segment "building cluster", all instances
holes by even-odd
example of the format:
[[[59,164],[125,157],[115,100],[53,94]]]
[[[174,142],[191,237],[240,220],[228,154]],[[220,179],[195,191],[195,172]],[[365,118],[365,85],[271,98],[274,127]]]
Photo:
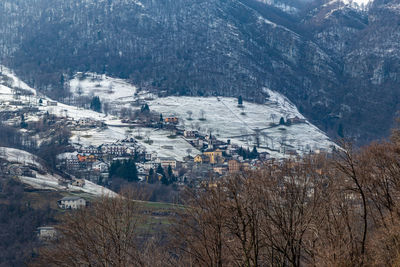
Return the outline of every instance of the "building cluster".
[[[108,181],[110,168],[114,161],[133,159],[136,164],[139,180],[146,181],[150,172],[155,171],[160,167],[171,172],[176,177],[178,182],[185,183],[198,179],[206,178],[210,175],[223,175],[257,167],[270,158],[268,152],[258,152],[255,148],[251,151],[232,143],[228,140],[219,140],[215,135],[202,133],[198,131],[179,128],[179,118],[173,115],[164,117],[160,114],[152,115],[150,120],[142,120],[140,116],[127,120],[132,127],[153,127],[171,130],[171,136],[177,135],[187,141],[200,154],[190,156],[191,152],[179,162],[176,158],[161,157],[154,152],[145,151],[147,149],[133,138],[127,138],[114,143],[105,143],[98,146],[90,145],[75,147],[76,151],[60,158],[58,164],[59,169],[76,178],[72,179],[75,186],[81,186],[84,179],[106,185]],[[67,127],[73,131],[107,127],[104,122],[90,118],[82,118],[75,120],[69,118],[66,109],[64,118],[52,117],[46,117],[46,124],[53,128],[58,125]],[[17,95],[11,104],[28,106],[26,107],[57,106],[57,102],[31,95],[21,96]],[[304,123],[304,119],[296,117],[286,119],[289,124]],[[281,145],[282,153],[296,155],[296,150]],[[173,149],[167,145],[160,146],[165,149]],[[20,172],[25,170],[12,170],[8,172]],[[150,112],[143,112],[142,117]],[[146,103],[141,109],[145,110]],[[38,105],[31,105],[34,101]],[[15,118],[20,120],[22,116]]]
[[[124,160],[133,159],[137,162],[142,162],[146,161],[146,157],[151,159],[152,155],[147,153],[144,147],[137,143],[136,139],[131,138],[123,140],[114,143],[108,144],[103,144],[99,146],[94,146],[92,145],[79,147],[75,153],[69,153],[61,159],[58,165],[60,169],[72,175],[89,180],[96,183],[106,183],[109,176],[109,168],[112,162],[118,160]]]

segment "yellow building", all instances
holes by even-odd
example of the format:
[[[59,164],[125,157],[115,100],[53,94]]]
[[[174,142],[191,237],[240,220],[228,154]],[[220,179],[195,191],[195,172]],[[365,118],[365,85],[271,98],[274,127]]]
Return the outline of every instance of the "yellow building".
[[[201,154],[197,155],[194,158],[194,162],[197,163],[209,163],[210,160],[209,157]]]
[[[203,153],[204,155],[208,157],[211,164],[222,163],[224,162],[224,159],[222,155],[222,150],[218,149],[214,151],[207,151]]]

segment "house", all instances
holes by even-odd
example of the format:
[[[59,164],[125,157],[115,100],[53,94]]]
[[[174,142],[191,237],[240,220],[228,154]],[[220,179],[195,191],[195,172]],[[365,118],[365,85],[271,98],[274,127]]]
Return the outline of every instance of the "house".
[[[156,159],[157,157],[157,153],[155,152],[146,152],[145,155],[145,160],[148,161],[152,161]]]
[[[184,137],[189,138],[194,138],[196,137],[198,133],[197,131],[189,130],[185,130],[184,133]]]
[[[86,200],[80,197],[72,196],[68,196],[70,197],[65,197],[59,200],[58,201],[58,206],[62,209],[77,209],[86,206]]]
[[[298,154],[296,150],[297,149],[290,149],[286,148],[285,150],[285,154],[292,156],[297,156]]]
[[[81,153],[88,154],[93,154],[95,155],[101,153],[101,150],[99,148],[92,145],[89,146],[85,147],[84,146],[81,150]]]
[[[241,167],[241,163],[239,161],[235,160],[229,160],[228,163],[228,167],[229,173],[234,173],[239,172]]]
[[[41,227],[38,227],[37,230],[37,235],[39,239],[39,240],[44,241],[51,240],[55,239],[57,233],[55,228],[50,226],[45,226]]]
[[[217,165],[213,167],[213,171],[216,173],[217,173],[221,175],[225,174],[228,170],[228,166],[226,165]]]
[[[13,100],[9,102],[9,105],[22,106],[23,104],[23,102],[21,101],[15,100]]]
[[[94,120],[90,118],[83,118],[79,119],[77,123],[79,126],[88,127],[94,127],[98,125],[98,123]]]
[[[35,179],[36,175],[29,167],[28,167],[25,166],[21,168],[22,176],[29,177],[34,177]]]
[[[94,155],[93,154],[89,155],[82,155],[78,154],[77,157],[80,163],[81,162],[95,162],[97,159],[98,158]]]
[[[56,106],[59,104],[55,101],[49,101],[51,100],[47,101],[47,106]]]
[[[130,146],[126,148],[126,153],[130,155],[135,155],[136,152],[137,154],[137,149],[135,147],[131,146]]]
[[[85,185],[85,180],[83,179],[76,179],[72,181],[71,184],[71,185],[75,186],[82,187]]]
[[[86,162],[87,156],[78,154],[77,156],[78,160],[80,163],[85,162]]]
[[[110,145],[106,145],[102,147],[102,151],[104,154],[115,155],[121,156],[122,155],[126,154],[127,150],[128,149],[124,146],[119,144],[112,144]]]
[[[224,159],[222,155],[222,150],[218,149],[215,150],[207,151],[206,151],[203,153],[204,155],[209,157],[209,162],[212,164],[221,163],[225,160]]]
[[[198,148],[202,148],[204,145],[204,140],[203,140],[199,138],[195,138],[197,139],[191,140],[189,142],[190,144]]]
[[[177,164],[176,160],[174,158],[166,157],[159,157],[158,159],[157,157],[156,163],[162,164],[160,165],[164,168],[165,168],[169,166],[171,166],[171,168],[175,169]]]
[[[230,142],[227,146],[226,153],[230,155],[235,154],[233,153],[239,149],[239,146],[236,144],[232,144]]]
[[[156,162],[152,161],[147,161],[149,162],[146,162],[143,164],[143,168],[146,170],[150,170],[152,167],[153,169],[157,168],[158,164]]]
[[[80,165],[80,162],[78,158],[72,157],[70,158],[68,158],[65,160],[66,168],[70,170],[73,169],[78,169]]]
[[[188,156],[183,157],[183,161],[186,162],[192,161],[195,159],[190,155],[186,155]]]
[[[194,157],[194,162],[197,163],[209,163],[210,161],[209,157],[205,155],[201,154],[199,154]]]
[[[267,152],[259,152],[259,156],[260,160],[264,161],[269,159],[270,158],[270,154]]]
[[[180,121],[179,120],[177,117],[167,117],[163,120],[167,123],[171,123],[176,124]]]
[[[301,119],[297,116],[293,117],[295,118],[288,118],[287,121],[288,123],[292,124],[305,123],[306,121],[306,119]]]
[[[95,161],[97,162],[94,162],[92,166],[92,170],[98,172],[107,172],[108,168],[108,165],[106,163],[99,161]]]

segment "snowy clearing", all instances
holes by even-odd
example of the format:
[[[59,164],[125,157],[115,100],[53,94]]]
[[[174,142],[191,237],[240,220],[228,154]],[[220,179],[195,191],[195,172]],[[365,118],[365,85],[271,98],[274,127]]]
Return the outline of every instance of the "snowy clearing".
[[[63,178],[58,175],[54,174],[54,175],[47,173],[43,174],[33,170],[36,177],[31,177],[21,176],[17,177],[24,183],[37,189],[48,190],[58,190],[76,192],[83,192],[91,194],[97,196],[107,195],[108,196],[116,196],[117,194],[110,190],[99,185],[93,183],[89,181],[85,180],[85,184],[83,187],[79,187],[70,185],[66,186],[59,183],[59,181]],[[12,163],[17,163],[22,166],[33,165],[42,172],[45,172],[46,168],[38,161],[37,157],[32,154],[22,150],[4,147],[0,147],[0,158],[1,158]]]
[[[203,98],[201,97],[172,97],[160,98],[150,102],[150,109],[163,113],[163,117],[172,116],[177,116],[180,120],[180,125],[188,129],[198,130],[202,132],[215,134],[219,139],[226,140],[230,139],[232,142],[248,146],[253,146],[256,132],[260,132],[259,137],[261,147],[267,147],[278,152],[283,144],[294,149],[300,153],[318,149],[329,149],[333,144],[326,135],[316,127],[307,121],[289,126],[275,126],[271,127],[272,123],[277,124],[282,116],[286,120],[297,116],[300,119],[304,119],[295,106],[284,97],[275,92],[269,91],[270,97],[269,101],[263,105],[246,102],[244,102],[243,108],[238,107],[238,102],[236,98],[216,97]],[[205,120],[201,120],[203,115]]]

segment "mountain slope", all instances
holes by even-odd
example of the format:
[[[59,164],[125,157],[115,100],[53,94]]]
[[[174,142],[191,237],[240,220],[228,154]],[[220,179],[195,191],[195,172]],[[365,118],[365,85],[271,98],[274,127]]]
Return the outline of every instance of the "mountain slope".
[[[352,4],[335,1],[245,0],[160,1],[146,0],[137,1],[115,0],[111,1],[77,0],[54,1],[46,0],[6,0],[0,3],[0,34],[5,37],[0,40],[0,57],[31,85],[56,96],[64,96],[65,89],[61,81],[61,74],[70,75],[77,71],[91,71],[134,80],[140,89],[153,90],[163,95],[237,96],[242,95],[249,100],[258,101],[265,98],[262,88],[267,87],[285,94],[313,122],[333,136],[341,123],[347,132],[362,142],[387,133],[397,108],[395,104],[399,57],[399,51],[395,41],[399,32],[398,26],[389,24],[391,17],[396,21],[396,1],[375,1],[366,8],[358,8]]]

